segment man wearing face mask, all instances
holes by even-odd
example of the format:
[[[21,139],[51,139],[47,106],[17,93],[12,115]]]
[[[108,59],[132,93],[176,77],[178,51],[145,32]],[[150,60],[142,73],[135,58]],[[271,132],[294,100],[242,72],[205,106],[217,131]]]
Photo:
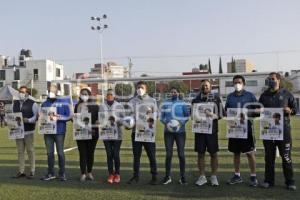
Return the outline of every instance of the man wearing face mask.
[[[39,109],[37,103],[29,98],[28,89],[26,86],[21,86],[19,89],[19,100],[15,100],[13,103],[13,112],[21,112],[23,117],[24,129],[24,138],[20,139],[16,139],[16,142],[18,153],[19,171],[14,178],[19,178],[24,177],[26,176],[25,171],[25,151],[26,149],[28,155],[30,166],[30,172],[28,176],[26,177],[31,178],[33,178],[35,173],[35,164],[34,141],[34,135],[35,127]]]
[[[256,175],[256,169],[255,146],[255,138],[253,132],[253,126],[252,122],[248,119],[248,130],[247,139],[233,138],[229,138],[228,146],[228,150],[234,154],[234,165],[235,171],[233,176],[227,183],[231,185],[236,184],[244,182],[243,181],[240,174],[240,154],[244,152],[247,156],[250,169],[250,186],[257,187],[258,183]],[[243,76],[239,75],[235,75],[233,78],[233,83],[235,91],[231,93],[227,97],[227,102],[226,100],[225,111],[228,108],[243,108],[254,109],[254,105],[257,101],[255,97],[252,93],[245,90],[244,88],[245,84],[245,80]],[[253,105],[250,104],[253,103]]]
[[[42,107],[56,107],[57,116],[54,117],[57,119],[56,126],[56,134],[45,134],[44,139],[47,152],[47,156],[48,166],[47,174],[40,179],[44,181],[48,181],[56,178],[54,171],[54,164],[55,160],[54,155],[54,146],[56,146],[57,153],[58,157],[59,169],[59,180],[63,181],[67,181],[65,174],[65,163],[64,146],[64,142],[66,130],[66,122],[70,120],[72,115],[71,112],[71,105],[69,100],[62,98],[57,97],[58,90],[56,85],[51,85],[48,97],[46,101],[42,103]]]
[[[140,159],[142,151],[142,150],[143,145],[146,152],[149,159],[152,177],[151,182],[150,180],[149,184],[154,185],[157,183],[157,175],[156,152],[156,147],[155,143],[145,142],[135,141],[135,128],[133,128],[132,131],[132,144],[134,160],[133,167],[134,172],[133,177],[126,183],[131,184],[136,183],[139,181],[140,169]],[[144,105],[149,106],[150,106],[153,113],[153,114],[157,114],[157,104],[155,99],[151,97],[147,94],[147,86],[145,82],[140,80],[137,84],[137,95],[130,100],[129,103],[133,111],[132,116],[136,118],[137,107]],[[145,114],[146,116],[146,110],[145,112],[144,116]]]
[[[274,186],[275,182],[275,164],[276,146],[279,150],[279,152],[282,159],[282,166],[285,179],[285,183],[288,190],[296,190],[295,182],[293,178],[293,168],[291,156],[292,141],[291,132],[290,120],[290,116],[296,114],[296,102],[294,96],[287,89],[280,87],[281,79],[281,75],[275,72],[269,73],[268,82],[268,89],[260,96],[259,101],[264,107],[269,108],[282,108],[284,115],[283,126],[284,130],[283,141],[265,140],[263,141],[265,152],[265,180],[261,187],[268,188]]]
[[[211,171],[210,184],[213,186],[217,186],[219,185],[217,177],[218,160],[217,153],[219,151],[218,138],[218,120],[222,118],[224,112],[222,103],[221,99],[217,96],[211,93],[211,82],[208,80],[201,80],[201,91],[197,97],[192,101],[192,105],[196,103],[214,103],[214,112],[210,114],[213,119],[212,130],[212,134],[195,133],[195,150],[198,154],[198,167],[200,176],[199,177],[195,184],[199,186],[202,186],[208,182],[205,175],[205,154],[206,150],[210,155],[211,162]]]

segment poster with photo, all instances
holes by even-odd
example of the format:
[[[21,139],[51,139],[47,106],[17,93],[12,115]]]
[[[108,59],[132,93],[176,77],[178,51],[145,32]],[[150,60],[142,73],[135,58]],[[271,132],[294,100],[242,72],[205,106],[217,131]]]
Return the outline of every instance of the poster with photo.
[[[20,139],[24,138],[24,127],[22,113],[20,112],[16,112],[18,113],[8,113],[6,114],[7,120],[7,125],[9,129],[9,139]]]
[[[237,108],[228,108],[227,111],[227,135],[226,133],[227,138],[238,138],[247,139],[248,137],[248,128],[247,113],[247,109]]]
[[[153,143],[155,142],[156,130],[156,112],[154,112],[154,106],[156,105],[146,104],[140,104],[142,105],[137,105],[136,112],[136,126],[135,137],[135,141],[144,142],[149,142]]]
[[[265,140],[283,140],[284,129],[283,126],[283,121],[284,115],[283,117],[283,112],[282,108],[263,108],[260,119],[260,139]]]
[[[102,140],[120,140],[121,138],[121,133],[119,133],[119,131],[117,121],[115,116],[113,115],[109,115],[112,113],[103,111],[104,112],[99,112],[99,114],[98,118],[100,123],[99,128],[99,139]]]
[[[82,113],[74,113],[73,120],[73,139],[76,140],[88,140],[92,139],[92,132],[91,117],[91,113],[84,112]]]
[[[210,134],[212,134],[213,118],[214,104],[210,103],[197,103],[193,105],[193,112],[192,131],[193,133]]]
[[[56,107],[42,107],[40,111],[39,118],[39,130],[40,134],[56,134],[57,132],[57,111]]]

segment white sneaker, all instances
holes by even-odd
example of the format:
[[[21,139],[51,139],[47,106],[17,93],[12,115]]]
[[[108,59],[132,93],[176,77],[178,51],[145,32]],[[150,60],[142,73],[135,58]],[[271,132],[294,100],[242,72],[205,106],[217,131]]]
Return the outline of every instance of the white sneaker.
[[[86,181],[86,175],[84,174],[82,174],[80,178],[80,182],[82,182]]]
[[[202,175],[202,177],[201,175],[195,183],[196,185],[201,186],[202,186],[207,183],[207,181],[206,177]]]
[[[218,180],[216,175],[212,175],[210,178],[211,185],[214,186],[219,186]]]

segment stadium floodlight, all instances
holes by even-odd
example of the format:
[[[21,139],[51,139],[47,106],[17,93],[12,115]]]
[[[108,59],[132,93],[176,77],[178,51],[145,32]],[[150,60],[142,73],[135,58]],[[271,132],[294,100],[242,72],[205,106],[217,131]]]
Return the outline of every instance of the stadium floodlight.
[[[101,74],[101,78],[104,79],[104,68],[103,63],[104,65],[103,56],[102,44],[103,36],[103,31],[108,28],[108,26],[107,24],[103,24],[103,19],[107,19],[107,15],[105,14],[101,16],[103,17],[96,16],[98,17],[93,17],[92,15],[91,20],[94,21],[95,21],[96,25],[91,27],[92,30],[97,31],[98,31],[100,38],[100,56]],[[101,84],[102,94],[102,102],[104,102],[104,89],[103,84]]]

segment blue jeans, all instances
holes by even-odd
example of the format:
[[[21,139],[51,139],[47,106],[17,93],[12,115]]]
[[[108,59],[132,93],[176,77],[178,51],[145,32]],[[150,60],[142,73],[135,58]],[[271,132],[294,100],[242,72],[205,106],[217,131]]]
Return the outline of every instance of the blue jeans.
[[[65,162],[64,147],[64,143],[65,135],[63,134],[59,135],[57,134],[53,135],[47,134],[43,136],[45,137],[44,138],[47,152],[48,168],[48,174],[54,175],[54,165],[55,161],[54,152],[54,142],[56,145],[56,149],[58,157],[59,171],[59,176],[64,176],[65,174]]]
[[[144,145],[144,148],[148,157],[150,164],[150,168],[152,176],[156,176],[157,174],[156,152],[156,145],[155,143],[145,142],[139,142],[135,141],[135,135],[136,134],[132,133],[132,147],[134,159],[133,167],[134,169],[134,175],[135,177],[139,177],[140,173],[140,160],[142,152],[142,148]]]
[[[122,143],[122,140],[104,140],[104,143],[107,156],[107,161],[108,171],[110,175],[113,174],[120,174],[120,155],[119,155],[121,143]],[[115,171],[114,173],[113,166],[115,166]]]
[[[170,176],[171,174],[171,165],[173,153],[173,148],[174,140],[176,143],[178,156],[179,158],[180,172],[180,176],[183,177],[185,176],[185,155],[184,150],[185,146],[186,134],[184,133],[172,133],[165,131],[164,135],[164,139],[166,151],[166,157],[165,164],[166,172],[166,176]]]

